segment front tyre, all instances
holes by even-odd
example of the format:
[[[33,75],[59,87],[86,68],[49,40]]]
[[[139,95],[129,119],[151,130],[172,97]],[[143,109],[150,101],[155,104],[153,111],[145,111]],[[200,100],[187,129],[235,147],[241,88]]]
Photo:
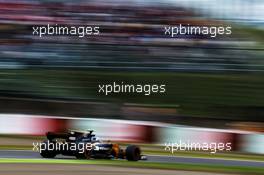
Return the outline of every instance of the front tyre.
[[[129,145],[126,149],[126,159],[129,161],[136,161],[140,160],[141,156],[141,151],[139,147],[134,145]]]

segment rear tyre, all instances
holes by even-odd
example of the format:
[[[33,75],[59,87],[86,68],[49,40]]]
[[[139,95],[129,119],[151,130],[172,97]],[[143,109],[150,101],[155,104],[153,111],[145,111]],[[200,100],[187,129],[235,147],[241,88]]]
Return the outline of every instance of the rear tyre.
[[[130,161],[136,161],[140,160],[141,155],[141,151],[139,147],[134,145],[131,145],[127,147],[126,150],[126,159]]]
[[[55,148],[54,150],[56,142],[49,141],[45,141],[41,144],[40,148],[41,152],[40,150],[40,155],[44,158],[54,158],[56,155],[57,154]]]

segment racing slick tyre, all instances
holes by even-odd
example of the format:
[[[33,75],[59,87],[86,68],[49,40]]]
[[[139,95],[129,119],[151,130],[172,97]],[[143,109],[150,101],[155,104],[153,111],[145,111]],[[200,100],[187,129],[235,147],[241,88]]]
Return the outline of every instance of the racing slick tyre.
[[[87,150],[87,149],[82,153],[78,153],[80,152],[76,153],[75,157],[78,159],[90,159],[91,157],[91,150]]]
[[[40,150],[41,148],[40,155],[44,158],[54,158],[56,155],[57,154],[55,148],[54,150],[56,142],[49,141],[45,141],[41,144],[40,148],[41,146]],[[50,146],[53,145],[53,148]]]
[[[126,149],[126,159],[129,161],[136,161],[140,160],[141,156],[141,151],[139,147],[134,145],[129,145]]]

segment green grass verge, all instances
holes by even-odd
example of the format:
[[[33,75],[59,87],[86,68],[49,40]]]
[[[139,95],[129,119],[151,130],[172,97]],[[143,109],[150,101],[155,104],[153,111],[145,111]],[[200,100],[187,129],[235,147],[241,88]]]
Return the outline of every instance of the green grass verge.
[[[168,152],[162,151],[157,151],[149,150],[147,151],[143,151],[143,154],[148,155],[155,155],[174,156],[182,156],[187,157],[204,158],[208,158],[223,159],[240,160],[259,161],[264,161],[264,156],[262,155],[253,154],[237,153],[232,152],[228,153],[222,153],[224,152],[212,154],[208,152],[202,152],[188,151],[182,152],[184,151],[180,151],[173,153],[174,154]]]
[[[0,150],[32,150],[33,148],[33,146],[24,145],[24,146],[9,145],[0,145]]]
[[[0,163],[23,163],[44,164],[79,164],[96,165],[100,165],[128,167],[143,168],[160,169],[179,170],[196,171],[211,172],[232,173],[246,174],[255,175],[263,175],[264,173],[264,168],[260,167],[253,167],[231,166],[214,165],[198,164],[188,164],[170,163],[166,163],[140,162],[132,162],[121,160],[75,160],[53,159],[18,159],[10,158],[6,159],[0,158]]]

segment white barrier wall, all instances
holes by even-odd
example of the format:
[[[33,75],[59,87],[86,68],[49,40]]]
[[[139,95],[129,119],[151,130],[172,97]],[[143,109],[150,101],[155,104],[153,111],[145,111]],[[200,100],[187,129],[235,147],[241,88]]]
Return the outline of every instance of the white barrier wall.
[[[241,140],[241,151],[245,152],[261,154],[264,154],[264,134],[259,133],[257,134],[247,134],[243,135],[242,139]]]
[[[43,116],[20,115],[7,114],[0,114],[0,134],[15,134],[36,135],[44,135],[46,132],[51,131],[58,131],[62,128],[65,127],[60,124],[64,121],[62,120],[58,120],[54,118],[50,118]]]
[[[123,141],[140,142],[144,142],[145,135],[146,131],[145,132],[145,127],[142,125],[133,124],[128,122],[116,120],[107,120],[101,119],[103,120],[93,119],[82,119],[80,120],[74,120],[70,123],[70,127],[75,129],[84,130],[91,129],[95,131],[96,131],[96,135],[102,139],[107,140]]]
[[[57,132],[66,131],[70,129],[82,130],[86,130],[91,129],[95,131],[97,136],[105,140],[121,141],[130,142],[144,142],[148,141],[148,136],[149,132],[148,127],[155,124],[152,122],[135,121],[115,120],[100,119],[84,118],[80,119],[76,118],[64,117],[42,116],[30,115],[20,115],[4,114],[0,114],[0,134],[14,134],[37,135],[44,135],[48,132]]]
[[[163,145],[167,143],[189,142],[202,144],[203,143],[232,143],[233,150],[237,150],[252,153],[264,154],[264,135],[261,133],[246,132],[229,130],[224,130],[205,128],[190,127],[184,126],[171,125],[163,123],[138,121],[122,120],[95,119],[89,118],[76,118],[58,117],[46,116],[26,115],[22,115],[0,114],[0,134],[13,134],[36,135],[44,135],[46,132],[51,131],[56,132],[65,131],[69,129],[73,129],[84,130],[91,129],[95,130],[98,137],[108,140],[130,142],[158,143]]]
[[[199,146],[208,145],[209,149],[213,144],[224,146],[225,151],[226,150],[235,150],[235,144],[234,142],[235,134],[231,133],[226,130],[222,130],[206,128],[182,127],[184,126],[174,126],[169,127],[164,127],[159,129],[157,137],[158,139],[158,143],[164,145],[176,145],[180,147],[185,147],[192,148],[198,150],[203,150],[196,148]]]
[[[230,133],[223,131],[225,130],[220,130],[205,128],[207,129],[199,128],[191,128],[179,126],[177,127],[166,127],[160,128],[160,130],[158,133],[159,143],[163,143],[168,142],[176,143],[180,141],[185,142],[191,141],[196,143],[200,143],[209,142],[209,143],[216,142],[216,143],[220,142],[224,143],[228,142],[232,142],[232,138],[230,134]]]

